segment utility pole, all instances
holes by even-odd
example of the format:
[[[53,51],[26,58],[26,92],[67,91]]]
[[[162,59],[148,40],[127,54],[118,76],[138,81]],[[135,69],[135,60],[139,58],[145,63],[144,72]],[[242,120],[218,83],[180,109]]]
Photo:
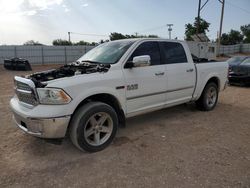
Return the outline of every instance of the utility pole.
[[[197,19],[198,24],[197,22],[196,34],[199,34],[200,22],[200,18],[201,4],[201,0],[199,0],[198,7],[198,17],[197,15],[198,21]]]
[[[200,32],[200,13],[204,7],[205,7],[209,0],[206,0],[204,4],[201,6],[201,0],[199,0],[198,7],[198,14],[197,18],[198,20],[197,21],[196,34],[199,34]]]
[[[68,42],[70,43],[71,42],[70,35],[71,32],[68,32]]]
[[[169,33],[169,39],[171,39],[171,34],[172,28],[170,28],[174,25],[172,24],[167,24]]]
[[[222,5],[221,13],[220,26],[219,34],[218,41],[218,57],[220,54],[220,50],[221,40],[222,28],[223,22],[224,12],[225,0],[219,0],[219,1]]]

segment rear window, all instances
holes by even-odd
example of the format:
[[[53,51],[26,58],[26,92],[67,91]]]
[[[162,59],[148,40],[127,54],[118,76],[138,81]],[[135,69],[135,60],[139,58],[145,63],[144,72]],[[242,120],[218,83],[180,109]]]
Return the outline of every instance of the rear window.
[[[187,63],[187,59],[185,51],[183,47],[180,43],[172,42],[162,42],[163,51],[165,58],[165,64],[183,63]]]

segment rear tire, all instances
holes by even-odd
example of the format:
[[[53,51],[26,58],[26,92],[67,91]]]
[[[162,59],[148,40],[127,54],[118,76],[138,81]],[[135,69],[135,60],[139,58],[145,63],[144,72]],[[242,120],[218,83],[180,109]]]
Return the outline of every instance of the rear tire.
[[[71,140],[75,146],[81,150],[84,150],[90,152],[95,152],[100,151],[107,147],[113,140],[116,134],[118,125],[118,118],[116,113],[114,109],[110,106],[104,103],[100,102],[89,102],[78,109],[74,114],[70,123],[70,136]]]
[[[199,110],[205,111],[209,111],[214,109],[217,103],[218,99],[218,86],[213,82],[211,82],[207,84],[204,89],[201,96],[200,97],[196,102],[196,105]]]

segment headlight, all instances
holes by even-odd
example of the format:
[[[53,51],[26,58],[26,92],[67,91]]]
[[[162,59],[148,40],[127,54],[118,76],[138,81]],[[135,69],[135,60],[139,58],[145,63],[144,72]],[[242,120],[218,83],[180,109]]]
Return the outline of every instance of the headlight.
[[[71,100],[70,96],[61,89],[53,88],[38,88],[37,91],[40,103],[43,104],[66,104],[70,102]]]

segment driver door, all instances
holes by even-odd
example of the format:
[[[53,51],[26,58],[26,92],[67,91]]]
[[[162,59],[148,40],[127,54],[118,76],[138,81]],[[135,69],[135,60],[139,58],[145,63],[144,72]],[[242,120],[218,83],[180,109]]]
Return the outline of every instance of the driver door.
[[[161,58],[159,46],[158,42],[154,42],[148,41],[149,42],[144,42],[140,44],[135,50],[130,57],[128,61],[132,61],[134,57],[144,55],[149,55],[151,59],[151,65],[142,67],[124,68],[123,71],[124,75],[126,84],[126,90],[127,112],[127,116],[132,116],[146,111],[150,111],[156,109],[162,108],[166,100],[167,79],[166,78],[165,65],[161,64]]]

